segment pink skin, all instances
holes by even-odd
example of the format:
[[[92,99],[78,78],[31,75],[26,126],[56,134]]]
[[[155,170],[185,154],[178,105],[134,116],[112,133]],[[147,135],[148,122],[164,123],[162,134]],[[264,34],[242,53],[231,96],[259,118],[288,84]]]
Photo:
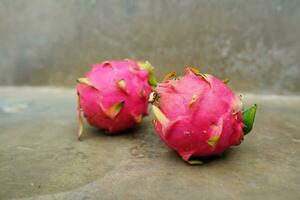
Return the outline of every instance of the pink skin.
[[[112,133],[118,132],[126,129],[139,122],[135,118],[147,115],[148,99],[151,92],[151,87],[148,83],[148,73],[145,69],[140,69],[136,61],[132,60],[127,60],[117,61],[108,61],[101,64],[95,64],[90,72],[88,72],[85,76],[92,85],[90,86],[85,84],[79,83],[77,87],[77,92],[80,98],[79,105],[89,123],[95,127],[105,129]],[[104,110],[108,110],[111,106],[120,102],[124,102],[124,105],[114,119],[111,118],[105,114]],[[118,81],[124,80],[126,84],[126,88],[124,92],[118,85]]]
[[[236,95],[220,80],[211,75],[206,75],[207,81],[191,72],[188,68],[186,75],[176,80],[168,80],[158,85],[155,89],[160,96],[158,106],[157,106],[169,121],[167,124],[161,124],[158,119],[154,121],[155,128],[158,134],[165,144],[179,153],[183,159],[187,161],[191,157],[200,157],[221,154],[232,145],[239,145],[244,136],[243,131],[243,125],[241,109],[241,102],[238,96]],[[213,145],[208,143],[213,136],[219,138]],[[193,104],[190,104],[193,97],[197,96]]]

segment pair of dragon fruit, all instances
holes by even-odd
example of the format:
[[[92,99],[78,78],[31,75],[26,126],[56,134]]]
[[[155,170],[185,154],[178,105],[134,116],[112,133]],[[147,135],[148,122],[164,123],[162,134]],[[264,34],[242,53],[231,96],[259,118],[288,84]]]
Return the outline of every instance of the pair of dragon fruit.
[[[95,64],[91,70],[84,78],[79,78],[77,87],[78,101],[78,117],[80,121],[79,140],[82,135],[83,129],[83,120],[81,114],[83,112],[89,123],[98,128],[105,129],[110,133],[115,133],[126,129],[136,124],[141,122],[143,117],[148,115],[148,100],[152,105],[152,111],[155,117],[153,121],[154,126],[158,134],[164,143],[179,153],[183,160],[187,161],[193,164],[193,158],[214,155],[220,155],[232,145],[239,145],[245,136],[252,128],[256,110],[256,104],[247,110],[243,111],[241,97],[233,93],[226,85],[227,81],[221,81],[212,75],[200,73],[196,68],[190,67],[186,67],[186,75],[177,78],[175,73],[171,73],[166,76],[162,83],[156,83],[153,72],[153,68],[149,62],[141,62],[127,59],[119,61],[114,60],[108,61],[101,64]],[[152,91],[151,86],[155,87]]]

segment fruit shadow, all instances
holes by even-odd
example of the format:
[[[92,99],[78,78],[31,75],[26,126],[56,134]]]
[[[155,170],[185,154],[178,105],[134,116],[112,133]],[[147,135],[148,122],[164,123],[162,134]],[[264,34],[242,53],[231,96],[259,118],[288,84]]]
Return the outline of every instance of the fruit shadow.
[[[174,160],[175,158],[176,162],[180,162],[184,163],[189,166],[202,166],[215,165],[224,162],[229,159],[231,159],[229,158],[235,154],[235,152],[234,154],[235,149],[231,148],[227,150],[221,155],[215,155],[203,157],[192,157],[188,160],[194,160],[201,161],[201,164],[190,164],[182,159],[179,154],[178,154],[174,151],[170,151],[169,154],[169,158],[170,158]]]
[[[128,129],[115,133],[110,133],[106,130],[102,129],[98,129],[94,127],[90,126],[86,127],[84,134],[81,140],[87,140],[99,138],[108,137],[113,137],[111,138],[117,137],[132,138],[136,138],[137,136],[141,131],[143,127],[141,124],[138,124]]]

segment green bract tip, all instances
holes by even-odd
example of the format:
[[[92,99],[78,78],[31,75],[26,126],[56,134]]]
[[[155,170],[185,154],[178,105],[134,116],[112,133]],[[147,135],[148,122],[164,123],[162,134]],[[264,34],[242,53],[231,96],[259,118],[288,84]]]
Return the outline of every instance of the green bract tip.
[[[244,135],[248,134],[252,129],[255,117],[257,106],[255,103],[254,105],[247,110],[242,113],[243,117],[244,128],[243,129]]]
[[[148,71],[149,75],[148,82],[150,85],[155,87],[157,84],[157,82],[154,75],[153,70],[154,72],[154,67],[147,61],[143,62],[138,62],[138,64],[140,68]]]

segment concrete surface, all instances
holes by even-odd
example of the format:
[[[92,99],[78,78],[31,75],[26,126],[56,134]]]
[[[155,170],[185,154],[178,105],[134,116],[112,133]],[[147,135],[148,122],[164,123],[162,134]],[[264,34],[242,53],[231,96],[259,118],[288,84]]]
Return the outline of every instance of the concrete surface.
[[[151,61],[157,68],[157,76],[160,80],[168,71],[176,71],[181,74],[186,65],[200,66],[202,71],[215,74],[224,79],[231,78],[234,89],[259,93],[296,93],[300,96],[300,0],[166,0],[162,1],[144,0],[45,0],[0,0],[0,85],[34,85],[73,86],[75,80],[88,70],[91,64],[109,59],[132,58]]]
[[[254,130],[248,135],[240,146],[229,149],[223,156],[206,159],[202,166],[190,166],[183,162],[177,154],[165,146],[156,135],[150,123],[152,116],[146,118],[141,125],[120,135],[111,136],[86,125],[84,141],[77,141],[77,123],[75,115],[76,105],[76,99],[74,90],[38,87],[32,88],[0,87],[0,112],[0,199],[56,199],[72,200],[81,199],[265,199],[300,199],[300,134],[300,96],[274,96],[244,94],[244,101],[250,104],[254,102],[258,103],[258,111]]]

